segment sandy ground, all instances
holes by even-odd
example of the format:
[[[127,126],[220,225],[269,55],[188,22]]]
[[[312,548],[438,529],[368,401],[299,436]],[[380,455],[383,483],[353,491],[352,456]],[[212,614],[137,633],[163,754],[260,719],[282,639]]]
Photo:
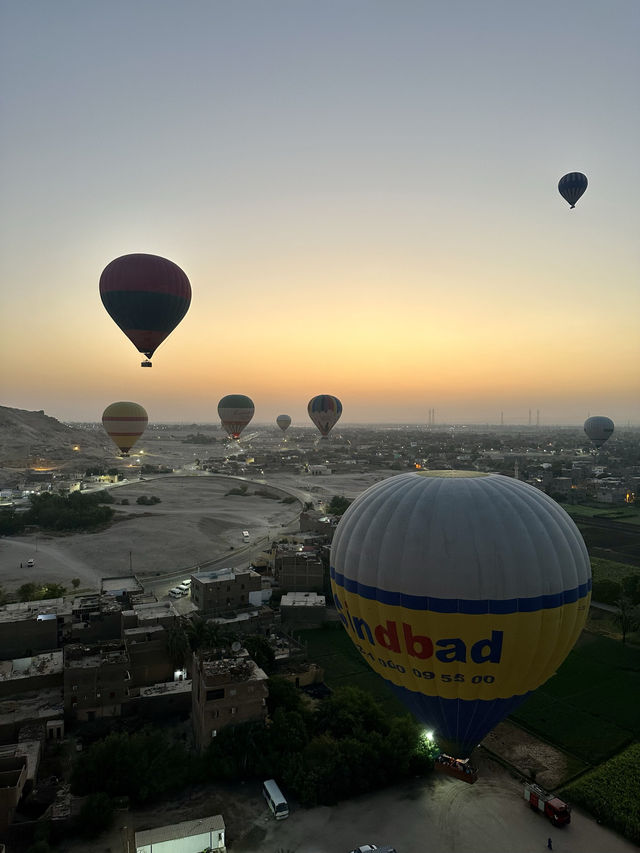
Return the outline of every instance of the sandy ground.
[[[118,486],[111,490],[115,502],[116,517],[108,528],[99,532],[59,535],[39,533],[21,537],[6,537],[0,540],[0,582],[7,591],[30,579],[46,582],[56,581],[69,586],[72,578],[80,578],[82,588],[97,588],[102,577],[129,574],[131,569],[138,575],[179,571],[222,556],[242,544],[242,529],[248,529],[254,543],[276,534],[298,519],[300,503],[289,504],[250,494],[262,485],[248,483],[248,494],[244,496],[226,494],[238,481],[216,477],[173,476]],[[140,495],[157,496],[161,502],[152,506],[137,505],[136,500]],[[30,558],[36,562],[33,569],[26,570],[26,561]],[[131,501],[129,507],[119,504],[124,499]]]
[[[10,592],[28,580],[61,583],[70,588],[72,578],[80,578],[80,589],[98,589],[101,578],[128,574],[132,571],[141,578],[153,574],[188,572],[198,565],[231,554],[242,545],[242,530],[249,529],[254,547],[288,531],[297,531],[301,503],[284,504],[279,500],[255,496],[253,492],[273,485],[298,498],[319,505],[336,494],[355,497],[368,486],[385,475],[379,473],[367,476],[335,475],[314,478],[309,475],[277,475],[264,480],[201,475],[192,471],[111,487],[117,517],[108,528],[99,532],[55,535],[42,533],[0,539],[0,585]],[[152,506],[137,505],[136,500],[140,495],[157,496],[161,502]],[[247,486],[247,496],[228,495],[229,490],[243,484]],[[25,568],[28,558],[36,561],[33,569]],[[123,499],[130,501],[128,506],[120,505]]]

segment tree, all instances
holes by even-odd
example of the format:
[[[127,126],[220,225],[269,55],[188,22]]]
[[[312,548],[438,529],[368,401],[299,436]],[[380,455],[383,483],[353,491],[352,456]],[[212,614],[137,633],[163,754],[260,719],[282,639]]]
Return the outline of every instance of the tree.
[[[77,820],[77,826],[81,835],[86,838],[94,838],[112,826],[114,815],[114,809],[112,800],[107,794],[100,792],[90,795],[83,804],[79,813]]]
[[[33,601],[38,600],[41,596],[42,589],[41,585],[31,582],[27,582],[19,587],[17,591],[18,598],[20,602]]]
[[[629,597],[632,601],[633,605],[637,605],[640,604],[640,574],[635,574],[624,577],[622,581],[622,588],[623,594]]]
[[[11,535],[19,533],[24,529],[25,523],[23,514],[18,514],[13,508],[8,508],[0,510],[0,535]]]
[[[174,668],[181,668],[185,665],[190,649],[189,639],[183,625],[179,622],[167,628],[166,637],[167,652]]]
[[[614,617],[614,621],[619,625],[622,635],[622,643],[625,644],[627,634],[635,630],[640,624],[638,609],[634,607],[631,598],[623,594],[616,603],[618,610]]]
[[[80,579],[78,578],[73,578],[71,582],[73,589],[75,590],[79,587],[80,583]]]
[[[196,616],[186,621],[185,625],[185,629],[191,651],[197,651],[201,649],[211,649],[224,647],[230,642],[230,638],[219,625],[202,617]]]
[[[602,603],[613,605],[619,598],[622,592],[622,588],[619,582],[608,579],[603,579],[598,581],[593,581],[592,592],[592,600]]]
[[[339,496],[335,495],[331,500],[327,506],[327,514],[341,516],[346,510],[352,501],[343,496]]]
[[[41,598],[51,599],[52,598],[63,598],[68,589],[61,584],[52,583],[47,585],[43,587]]]
[[[251,657],[260,668],[264,670],[267,675],[271,674],[275,667],[275,653],[267,640],[263,637],[256,635],[254,636],[247,636],[244,640],[244,645]]]
[[[267,700],[267,705],[269,714],[273,715],[277,708],[281,708],[287,711],[293,711],[300,712],[302,709],[302,701],[300,693],[293,683],[281,677],[270,677],[267,683],[269,694]]]

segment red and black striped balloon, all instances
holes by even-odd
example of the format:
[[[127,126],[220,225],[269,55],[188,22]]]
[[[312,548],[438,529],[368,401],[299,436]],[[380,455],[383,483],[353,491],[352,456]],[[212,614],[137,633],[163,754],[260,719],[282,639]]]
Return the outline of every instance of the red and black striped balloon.
[[[191,286],[188,278],[181,268],[174,263],[162,257],[148,254],[128,254],[115,259],[102,272],[99,286],[101,299],[107,311],[114,321],[140,351],[150,359],[156,349],[182,320],[189,308],[191,299]]]

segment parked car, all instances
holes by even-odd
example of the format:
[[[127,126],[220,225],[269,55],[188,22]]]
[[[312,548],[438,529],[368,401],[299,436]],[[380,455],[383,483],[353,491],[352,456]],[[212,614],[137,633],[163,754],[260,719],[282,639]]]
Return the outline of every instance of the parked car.
[[[169,596],[176,598],[182,597],[187,591],[178,586],[173,588],[169,591]]]
[[[353,849],[350,853],[370,853],[373,851],[377,851],[378,847],[374,844],[364,844]]]

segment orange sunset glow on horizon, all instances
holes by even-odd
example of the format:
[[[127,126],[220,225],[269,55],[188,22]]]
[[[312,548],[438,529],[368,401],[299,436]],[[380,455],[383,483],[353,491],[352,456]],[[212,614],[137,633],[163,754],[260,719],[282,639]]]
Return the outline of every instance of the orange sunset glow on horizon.
[[[3,219],[3,404],[47,413],[63,421],[96,421],[113,400],[137,400],[153,422],[217,422],[216,402],[226,393],[248,394],[256,404],[255,423],[272,422],[281,411],[308,426],[307,401],[318,393],[336,394],[344,406],[341,423],[426,423],[431,408],[444,423],[525,423],[532,409],[544,424],[581,424],[588,414],[606,414],[622,425],[640,425],[640,378],[638,210],[629,188],[637,181],[638,116],[629,107],[640,68],[633,28],[623,15],[613,23],[605,8],[515,9],[505,18],[493,6],[459,17],[454,8],[369,6],[358,25],[348,15],[336,32],[333,4],[294,9],[277,1],[267,9],[198,4],[187,17],[163,1],[148,16],[142,8],[123,9],[62,7],[54,23],[55,45],[47,43],[44,20],[34,25],[19,8],[8,12],[2,66],[8,98]],[[157,254],[176,263],[189,277],[193,295],[188,313],[152,356],[153,368],[141,370],[142,356],[104,309],[97,284],[112,259],[131,253]],[[578,169],[589,176],[589,187],[572,211],[557,191],[560,176]],[[567,65],[564,26],[578,27],[585,48]],[[175,64],[164,62],[169,31]],[[48,124],[44,136],[34,122],[39,113]],[[103,32],[100,45],[88,35]]]

